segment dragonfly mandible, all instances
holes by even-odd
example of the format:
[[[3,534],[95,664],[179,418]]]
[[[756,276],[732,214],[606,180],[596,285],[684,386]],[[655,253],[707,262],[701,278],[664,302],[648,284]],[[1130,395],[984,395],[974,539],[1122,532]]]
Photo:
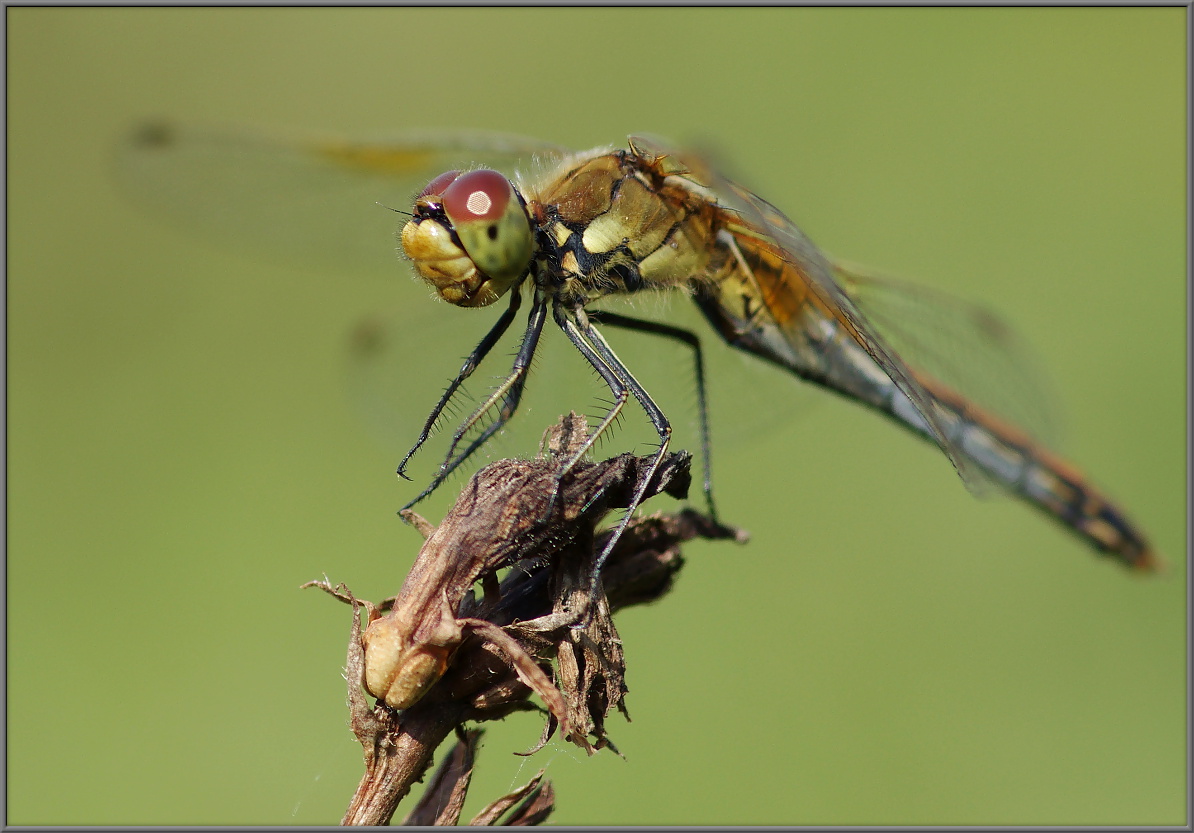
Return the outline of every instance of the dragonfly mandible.
[[[141,131],[128,143],[128,170],[162,202],[156,179],[190,190],[220,181],[248,183],[263,215],[283,204],[282,191],[265,191],[262,206],[259,167],[270,182],[349,182],[358,193],[383,180],[424,182],[399,239],[416,272],[445,302],[464,307],[488,306],[507,296],[506,309],[468,358],[426,421],[398,473],[426,441],[450,400],[512,324],[526,297],[530,308],[520,345],[508,375],[457,429],[438,474],[408,506],[423,499],[514,416],[548,315],[612,391],[615,399],[589,440],[598,438],[632,397],[644,409],[659,438],[656,463],[666,454],[671,431],[667,417],[608,343],[598,326],[635,328],[680,341],[693,349],[706,469],[705,491],[713,512],[708,466],[709,444],[700,340],[688,330],[598,309],[603,298],[665,290],[686,292],[725,343],[870,408],[938,446],[972,489],[991,483],[1042,511],[1101,552],[1134,569],[1156,569],[1160,564],[1145,537],[1118,507],[1001,408],[1015,396],[978,403],[969,394],[987,366],[1013,342],[1001,323],[982,308],[856,269],[825,256],[776,206],[718,174],[700,158],[648,137],[630,136],[628,146],[575,153],[536,140],[491,133],[423,133],[370,142],[272,137],[158,124]],[[924,321],[934,326],[953,318],[976,361],[953,369],[921,347]],[[469,431],[495,409],[497,416],[469,441]],[[921,319],[916,312],[936,307],[946,313]],[[221,193],[217,203],[227,210],[230,197]],[[610,540],[627,524],[633,505]]]

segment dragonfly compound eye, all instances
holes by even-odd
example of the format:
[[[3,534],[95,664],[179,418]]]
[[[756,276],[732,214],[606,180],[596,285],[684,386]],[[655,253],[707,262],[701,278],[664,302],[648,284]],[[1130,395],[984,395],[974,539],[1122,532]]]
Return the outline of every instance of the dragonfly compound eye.
[[[452,170],[434,179],[416,199],[416,217],[404,227],[401,236],[403,247],[418,272],[445,301],[461,306],[476,307],[491,304],[499,298],[526,273],[533,253],[533,233],[525,207],[507,178],[494,171],[482,169],[462,174]]]
[[[461,173],[457,170],[450,170],[438,176],[434,179],[420,192],[419,197],[436,198],[441,197],[445,190]]]
[[[532,255],[533,236],[526,211],[508,179],[493,170],[477,170],[458,176],[443,192],[443,207],[466,251],[479,269],[497,285],[493,287],[499,296],[525,272]]]

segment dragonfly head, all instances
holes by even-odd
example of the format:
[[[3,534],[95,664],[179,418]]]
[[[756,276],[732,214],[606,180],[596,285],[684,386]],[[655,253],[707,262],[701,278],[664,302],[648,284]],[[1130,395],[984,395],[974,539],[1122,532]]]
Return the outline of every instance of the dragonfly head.
[[[481,169],[463,173],[450,171],[437,177],[416,198],[414,215],[401,231],[402,246],[418,273],[444,300],[456,305],[470,307],[486,306],[496,301],[526,273],[533,254],[534,235],[523,200],[508,179],[495,171]]]

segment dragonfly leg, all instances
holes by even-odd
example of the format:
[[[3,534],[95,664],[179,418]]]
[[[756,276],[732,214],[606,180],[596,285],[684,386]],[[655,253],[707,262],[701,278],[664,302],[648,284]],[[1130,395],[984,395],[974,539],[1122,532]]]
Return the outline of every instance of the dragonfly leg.
[[[703,488],[710,516],[715,522],[718,518],[712,492],[711,457],[711,441],[705,371],[702,348],[699,337],[692,331],[660,322],[636,318],[606,311],[595,310],[589,313],[591,320],[597,323],[658,335],[681,342],[689,347],[693,353],[701,447],[704,473]]]
[[[456,430],[440,470],[425,489],[403,507],[402,512],[410,508],[429,495],[478,449],[482,446],[510,420],[517,409],[525,385],[526,377],[546,319],[547,301],[538,291],[532,304],[522,342],[516,355],[509,374],[484,402]],[[464,450],[457,454],[456,450],[463,441],[464,437],[498,401],[502,403],[497,416]]]
[[[561,477],[575,464],[616,417],[630,394],[640,403],[658,434],[660,444],[648,470],[642,478],[623,516],[595,560],[590,576],[588,610],[578,612],[578,620],[573,627],[584,627],[598,587],[600,570],[630,522],[634,512],[644,499],[651,481],[667,453],[672,429],[665,415],[589,321],[583,309],[568,310],[558,302],[554,306],[555,319],[569,339],[602,377],[616,397],[613,407],[583,446],[570,457],[561,468]]]
[[[557,324],[601,377],[614,396],[614,401],[605,416],[579,447],[574,450],[561,467],[557,478],[562,478],[591,448],[597,440],[618,417],[631,392],[622,375],[597,352],[582,333],[582,328],[573,317],[583,315],[583,311],[571,311],[561,304],[555,304],[553,314]],[[585,325],[591,332],[591,326]]]
[[[510,326],[521,303],[521,291],[512,291],[508,308],[485,336],[468,355],[456,377],[452,380],[428,417],[416,441],[398,465],[397,474],[406,480],[405,469],[410,460],[429,438],[434,427],[448,403],[457,392],[462,384],[475,370]]]

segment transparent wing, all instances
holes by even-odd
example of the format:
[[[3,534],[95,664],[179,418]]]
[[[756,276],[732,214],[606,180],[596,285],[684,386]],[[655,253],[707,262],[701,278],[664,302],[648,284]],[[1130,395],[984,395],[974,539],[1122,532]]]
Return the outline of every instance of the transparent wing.
[[[460,366],[460,360],[491,325],[494,317],[432,301],[400,256],[395,234],[405,219],[387,207],[407,211],[426,183],[446,170],[487,166],[511,176],[540,170],[567,151],[557,146],[529,138],[495,133],[439,131],[408,132],[366,141],[242,127],[157,122],[140,126],[123,139],[117,153],[117,178],[130,199],[193,237],[249,255],[334,275],[361,271],[393,282],[397,293],[391,310],[375,310],[349,334],[345,373],[348,393],[385,447],[397,455],[406,450],[446,382]],[[476,376],[474,389],[483,393],[492,376],[504,374],[508,360],[500,353]],[[428,344],[437,344],[438,356],[427,356]]]
[[[886,276],[854,265],[834,261],[833,266],[838,282],[864,315],[909,365],[939,380],[969,400],[1020,427],[1043,445],[1056,449],[1060,447],[1064,427],[1061,408],[1033,351],[1007,322],[988,308],[927,287]]]
[[[438,131],[411,132],[365,140],[170,122],[152,122],[128,134],[118,150],[118,179],[132,199],[190,232],[248,252],[296,264],[395,272],[395,233],[402,219],[386,208],[408,211],[416,195],[429,180],[447,170],[489,166],[510,176],[536,167],[536,157],[554,158],[565,152],[557,146],[524,137],[497,133]]]
[[[671,149],[655,138],[632,136],[629,141],[636,150],[667,160],[670,171],[710,190],[722,207],[737,218],[733,224],[735,233],[766,240],[778,246],[803,280],[851,332],[853,336],[925,419],[937,444],[950,460],[968,487],[976,491],[986,491],[991,483],[978,467],[948,439],[946,427],[934,403],[933,397],[916,380],[911,369],[838,283],[831,263],[802,231],[778,209],[752,192],[723,178],[696,156]]]

